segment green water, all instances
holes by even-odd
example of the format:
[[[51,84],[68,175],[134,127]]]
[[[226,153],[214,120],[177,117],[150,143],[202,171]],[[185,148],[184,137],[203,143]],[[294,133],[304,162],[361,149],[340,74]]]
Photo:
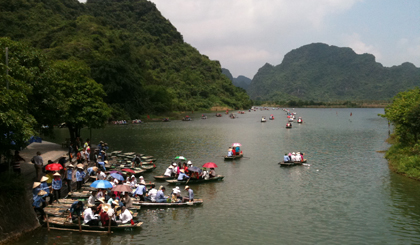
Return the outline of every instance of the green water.
[[[234,120],[224,115],[220,119],[208,113],[208,120],[202,120],[199,113],[194,114],[191,122],[175,121],[123,126],[109,126],[104,129],[92,131],[93,144],[103,140],[110,145],[111,150],[133,151],[155,156],[158,168],[152,173],[143,175],[147,181],[153,181],[153,175],[161,175],[174,156],[183,155],[199,166],[207,162],[215,162],[218,166],[217,173],[225,176],[225,181],[191,186],[197,198],[204,198],[204,206],[195,208],[140,210],[140,218],[144,223],[141,230],[114,234],[110,236],[89,235],[67,232],[47,232],[44,228],[23,238],[17,243],[22,244],[165,244],[173,243],[190,244],[375,244],[420,244],[420,183],[395,174],[390,171],[381,151],[387,149],[388,124],[386,120],[377,116],[384,109],[296,109],[297,115],[303,117],[304,125],[293,124],[292,130],[285,129],[286,115],[282,110],[247,112]],[[311,167],[301,166],[281,168],[278,164],[285,152],[303,151]],[[226,155],[228,146],[235,142],[241,143],[245,158],[232,162],[225,162],[221,156]],[[67,136],[67,129],[57,129],[57,143]],[[275,120],[261,123],[260,118],[274,113]],[[83,138],[89,137],[89,131],[83,131]],[[166,185],[165,181],[157,184]]]

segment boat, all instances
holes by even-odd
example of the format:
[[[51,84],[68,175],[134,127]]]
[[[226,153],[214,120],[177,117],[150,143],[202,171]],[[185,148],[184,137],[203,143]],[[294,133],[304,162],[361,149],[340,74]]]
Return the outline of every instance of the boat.
[[[301,117],[299,117],[297,121],[297,123],[303,123],[303,121]]]
[[[169,122],[169,118],[164,118],[163,117],[162,122]]]
[[[183,118],[182,121],[191,121],[192,119],[188,116],[187,116]]]
[[[229,116],[231,119],[235,119],[237,117],[236,114],[232,114],[234,113],[230,114]]]
[[[291,123],[287,123],[286,126],[286,128],[290,129],[291,127],[292,129],[292,124]]]
[[[148,166],[150,165],[146,166],[141,166],[141,170],[143,170],[143,172],[149,172],[154,170],[155,168],[156,170],[156,165]]]
[[[266,118],[264,117],[262,117],[261,120],[261,122],[266,122]]]
[[[201,118],[202,119],[207,119],[207,116],[203,114]]]
[[[233,160],[238,159],[243,157],[243,154],[239,154],[241,155],[226,156],[224,156],[224,160]]]
[[[162,175],[158,176],[154,176],[154,178],[157,180],[166,180],[175,179],[175,177],[166,176]]]
[[[274,120],[274,115],[272,113],[269,118],[269,120]]]
[[[137,206],[137,205],[143,208],[153,208],[176,207],[181,207],[198,206],[203,204],[203,200],[201,199],[194,199],[194,201],[192,202],[170,203],[160,203],[146,202],[134,203],[133,206]]]
[[[286,167],[295,166],[302,165],[308,161],[305,158],[303,161],[297,162],[286,162],[282,161],[277,164],[280,164],[281,167]]]
[[[294,121],[293,117],[291,117],[288,119],[289,122],[293,122]]]
[[[216,117],[222,117],[222,114],[218,113],[216,113]]]
[[[48,220],[49,226],[53,227],[69,229],[77,231],[81,228],[81,230],[89,230],[104,231],[108,231],[109,228],[112,231],[130,231],[134,229],[140,228],[143,223],[144,222],[135,222],[134,225],[128,224],[118,224],[118,226],[109,226],[111,227],[103,226],[91,226],[83,224],[80,225],[76,223],[70,222],[69,222],[67,218],[59,217],[49,217]]]
[[[215,176],[217,177],[210,178],[206,180],[207,179],[196,179],[184,180],[180,181],[176,179],[174,180],[166,180],[167,183],[172,184],[179,185],[190,184],[194,184],[203,183],[219,181],[223,180],[224,176],[220,175]]]

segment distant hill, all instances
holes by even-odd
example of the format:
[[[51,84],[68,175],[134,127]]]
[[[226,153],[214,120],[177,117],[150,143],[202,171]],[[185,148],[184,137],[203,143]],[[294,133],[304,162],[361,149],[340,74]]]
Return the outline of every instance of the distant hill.
[[[199,53],[197,49],[184,42],[182,34],[165,18],[161,14],[154,3],[146,0],[88,0],[84,5],[77,0],[0,0],[0,24],[1,36],[24,42],[43,50],[51,60],[77,60],[85,62],[90,68],[92,78],[102,84],[107,96],[104,100],[114,109],[113,115],[117,118],[127,115],[135,118],[140,114],[173,111],[208,109],[214,106],[226,106],[236,108],[248,108],[252,103],[245,91],[234,86],[221,72],[220,62],[211,60],[206,56]]]
[[[234,86],[242,88],[246,90],[249,86],[251,82],[251,79],[241,75],[236,78],[234,78],[228,69],[222,68],[222,74],[223,74],[231,80]]]
[[[342,48],[321,43],[313,43],[294,50],[286,54],[281,64],[276,66],[267,63],[259,69],[247,90],[251,98],[255,100],[280,101],[293,100],[333,101],[388,100],[398,93],[420,85],[420,69],[409,63],[404,63],[400,66],[386,67],[375,61],[375,57],[370,54],[356,54],[351,48]]]

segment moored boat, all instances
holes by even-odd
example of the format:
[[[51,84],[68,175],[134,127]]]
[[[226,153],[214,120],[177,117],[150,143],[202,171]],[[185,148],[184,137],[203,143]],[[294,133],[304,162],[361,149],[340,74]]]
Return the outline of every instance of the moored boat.
[[[218,176],[212,178],[206,179],[196,179],[184,180],[180,181],[176,179],[174,180],[166,180],[167,183],[172,184],[178,185],[191,184],[205,183],[209,182],[222,181],[224,177],[225,176],[220,175],[216,175]]]
[[[53,227],[70,229],[72,230],[79,231],[80,226],[82,230],[89,230],[104,231],[108,231],[109,228],[112,231],[130,231],[134,229],[140,228],[143,223],[144,222],[135,222],[133,226],[131,223],[127,224],[123,224],[119,223],[118,226],[109,226],[111,227],[103,226],[91,226],[83,224],[79,225],[70,221],[69,222],[67,218],[57,217],[52,217],[48,219],[49,226]]]
[[[157,180],[166,180],[175,179],[175,177],[173,177],[161,175],[162,176],[155,176],[153,177]]]
[[[181,207],[198,206],[203,204],[203,200],[201,199],[194,199],[194,201],[192,202],[170,203],[161,203],[145,202],[135,203],[132,205],[137,205],[143,208],[153,208],[176,207]]]

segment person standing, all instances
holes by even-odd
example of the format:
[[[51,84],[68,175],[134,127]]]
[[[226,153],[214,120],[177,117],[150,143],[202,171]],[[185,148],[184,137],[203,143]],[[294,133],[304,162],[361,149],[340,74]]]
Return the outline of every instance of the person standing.
[[[44,206],[45,200],[41,197],[46,194],[45,191],[40,190],[38,194],[33,196],[33,206],[34,210],[39,212],[43,221],[47,220],[46,219],[46,215],[43,208]]]
[[[84,168],[78,167],[76,174],[77,190],[80,190],[82,186],[84,179],[86,175],[86,174],[83,169]]]
[[[61,197],[60,192],[61,192],[62,184],[61,175],[58,173],[53,174],[54,178],[52,182],[52,186],[54,197],[54,201],[55,199],[58,203]]]
[[[41,179],[43,163],[43,160],[41,156],[41,152],[38,151],[35,156],[31,159],[31,161],[34,165],[36,172],[36,181],[39,181]]]
[[[13,167],[13,171],[18,174],[21,174],[21,170],[20,161],[25,161],[25,159],[24,159],[19,155],[19,151],[17,150],[16,150],[14,155],[13,162],[14,162]]]
[[[45,201],[48,196],[49,198],[49,203],[51,206],[53,199],[53,195],[50,190],[50,188],[47,182],[49,179],[49,177],[43,176],[40,181],[41,183],[40,188],[41,186],[41,190],[42,190],[46,193],[43,196],[43,198]]]
[[[70,166],[68,166],[64,176],[65,176],[65,180],[67,184],[67,188],[69,193],[71,192],[71,187],[73,175],[73,167],[75,167],[71,164],[68,165]]]

